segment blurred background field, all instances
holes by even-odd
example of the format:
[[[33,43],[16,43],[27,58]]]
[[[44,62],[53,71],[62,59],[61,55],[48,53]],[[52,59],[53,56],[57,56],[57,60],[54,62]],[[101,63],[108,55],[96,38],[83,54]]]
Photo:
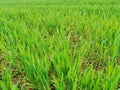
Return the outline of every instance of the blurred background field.
[[[17,4],[15,5],[22,4],[35,4],[40,5],[44,4],[45,5],[49,5],[53,4],[56,5],[54,4],[60,5],[64,5],[62,4],[67,5],[65,4],[72,5],[82,5],[80,4],[89,5],[120,5],[120,1],[118,0],[0,0],[0,3],[3,4],[9,4],[7,5],[14,4],[14,5]]]

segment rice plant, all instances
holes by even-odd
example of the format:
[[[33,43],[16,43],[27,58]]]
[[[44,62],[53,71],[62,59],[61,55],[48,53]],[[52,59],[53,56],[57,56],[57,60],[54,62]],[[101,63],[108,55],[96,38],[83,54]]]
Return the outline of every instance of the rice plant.
[[[1,0],[0,3],[0,90],[119,90],[120,88],[120,0],[87,0],[84,1],[80,0],[45,0],[28,0],[26,1],[22,0],[15,1],[17,0]]]

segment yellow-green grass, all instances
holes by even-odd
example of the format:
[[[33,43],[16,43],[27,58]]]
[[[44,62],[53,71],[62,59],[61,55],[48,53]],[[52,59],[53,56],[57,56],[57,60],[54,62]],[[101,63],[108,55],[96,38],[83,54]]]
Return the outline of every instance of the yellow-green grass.
[[[37,1],[32,3],[28,2],[21,2],[11,1],[11,3],[6,1],[1,3],[0,16],[0,78],[0,90],[30,90],[28,89],[37,90],[115,90],[120,88],[120,11],[119,0],[113,1],[114,0],[106,1],[92,1],[90,0],[87,2],[80,0],[78,4],[77,1],[72,1],[66,0],[66,2],[61,0],[54,2],[51,0],[48,5],[47,1],[41,1]]]

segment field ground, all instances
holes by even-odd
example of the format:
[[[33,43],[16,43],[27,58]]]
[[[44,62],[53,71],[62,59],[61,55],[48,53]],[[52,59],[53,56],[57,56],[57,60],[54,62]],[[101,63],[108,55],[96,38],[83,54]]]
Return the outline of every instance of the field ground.
[[[15,1],[17,0],[0,0],[0,90],[120,90],[120,0],[66,0],[45,0],[22,0]]]

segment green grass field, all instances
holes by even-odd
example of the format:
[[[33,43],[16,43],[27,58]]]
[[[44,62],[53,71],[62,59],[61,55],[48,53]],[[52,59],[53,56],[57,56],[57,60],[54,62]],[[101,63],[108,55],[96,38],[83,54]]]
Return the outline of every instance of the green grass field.
[[[0,90],[120,90],[120,0],[58,0],[22,0],[0,0]]]

